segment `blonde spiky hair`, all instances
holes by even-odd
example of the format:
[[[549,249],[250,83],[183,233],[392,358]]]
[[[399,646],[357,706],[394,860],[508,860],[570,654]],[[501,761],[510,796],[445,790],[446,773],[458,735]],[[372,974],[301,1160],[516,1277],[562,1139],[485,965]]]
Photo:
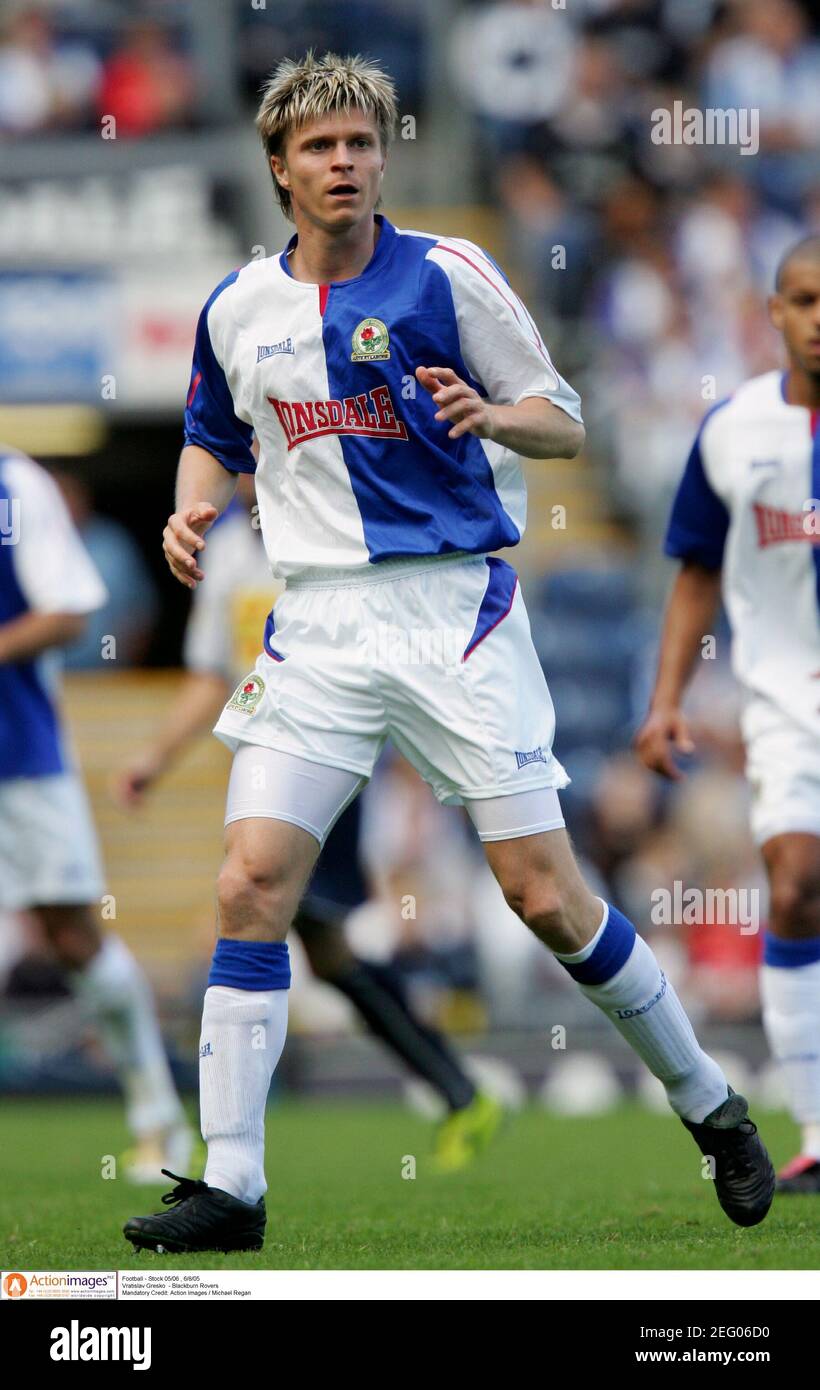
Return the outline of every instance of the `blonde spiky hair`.
[[[378,128],[382,149],[386,151],[393,137],[397,117],[396,88],[389,76],[373,63],[359,55],[340,56],[328,51],[318,60],[311,49],[300,61],[285,59],[275,68],[262,90],[262,98],[256,119],[256,126],[268,157],[282,153],[288,136],[308,123],[331,113],[360,109],[373,118]],[[292,220],[291,198],[289,190],[282,188],[274,174],[274,186],[279,203],[285,216]]]

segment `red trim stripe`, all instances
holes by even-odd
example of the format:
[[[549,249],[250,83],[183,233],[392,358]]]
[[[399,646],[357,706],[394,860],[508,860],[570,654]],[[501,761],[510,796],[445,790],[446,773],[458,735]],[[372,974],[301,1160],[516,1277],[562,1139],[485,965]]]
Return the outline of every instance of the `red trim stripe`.
[[[462,252],[441,242],[437,242],[435,249],[445,251],[457,256],[473,267],[477,272],[486,282],[492,286],[512,311],[517,321],[521,322],[514,306],[498,287],[482,269],[472,260]]]
[[[521,320],[515,306],[499,288],[491,278],[469,257],[462,252],[441,242],[437,242],[435,249],[446,251],[457,256],[471,266],[487,283],[491,285],[512,311],[517,322],[521,325]],[[551,368],[552,364],[529,315],[525,310],[525,316],[528,321],[528,325],[533,333],[534,343],[545,360]]]
[[[323,316],[327,304],[330,286],[329,284],[319,284],[319,303],[320,315]]]
[[[187,407],[190,408],[197,392],[202,376],[201,372],[197,372],[191,384],[187,400]]]

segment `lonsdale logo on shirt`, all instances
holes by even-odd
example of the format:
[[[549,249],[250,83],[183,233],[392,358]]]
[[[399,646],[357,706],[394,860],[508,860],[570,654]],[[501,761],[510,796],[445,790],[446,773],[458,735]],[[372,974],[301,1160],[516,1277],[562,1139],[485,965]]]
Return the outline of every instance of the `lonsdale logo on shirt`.
[[[802,513],[795,513],[754,502],[753,507],[757,529],[758,548],[789,541],[808,541],[815,545],[820,545],[820,505],[813,499],[807,499]]]
[[[264,693],[265,687],[264,681],[253,672],[238,685],[225,709],[249,715],[254,713]]]
[[[306,440],[330,434],[351,434],[407,440],[408,436],[404,423],[397,418],[388,386],[383,384],[356,395],[337,399],[287,402],[271,397],[266,397],[276,412],[286,438],[288,451]]]
[[[359,323],[353,333],[351,361],[374,361],[385,360],[390,357],[388,329],[382,320],[370,316]]]

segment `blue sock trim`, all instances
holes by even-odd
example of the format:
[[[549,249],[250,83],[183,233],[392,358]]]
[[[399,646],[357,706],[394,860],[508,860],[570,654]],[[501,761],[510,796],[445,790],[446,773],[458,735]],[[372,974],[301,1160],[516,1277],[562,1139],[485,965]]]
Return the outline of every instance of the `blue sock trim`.
[[[591,985],[603,984],[617,973],[627,961],[633,949],[636,933],[634,926],[619,910],[610,904],[607,924],[595,948],[586,960],[574,963],[559,961],[578,984]]]
[[[764,949],[763,964],[771,966],[790,969],[799,968],[820,961],[820,936],[794,940],[781,939],[766,931],[764,938]]]
[[[256,942],[219,938],[213,956],[207,986],[224,986],[246,990],[265,990],[288,989],[291,983],[291,975],[288,946],[285,942]]]

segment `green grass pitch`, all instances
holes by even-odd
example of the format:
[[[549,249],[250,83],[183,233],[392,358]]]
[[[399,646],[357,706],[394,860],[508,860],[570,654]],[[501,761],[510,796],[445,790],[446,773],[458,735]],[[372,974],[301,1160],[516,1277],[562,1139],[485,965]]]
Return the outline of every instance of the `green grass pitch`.
[[[816,1198],[777,1199],[766,1223],[750,1231],[733,1227],[719,1210],[711,1184],[701,1177],[699,1152],[677,1121],[627,1106],[600,1118],[559,1119],[532,1108],[516,1116],[489,1152],[462,1176],[442,1178],[429,1171],[430,1126],[400,1106],[288,1101],[268,1110],[268,1225],[265,1249],[257,1254],[165,1257],[132,1251],[119,1232],[124,1218],[161,1209],[161,1188],[133,1188],[123,1179],[102,1179],[103,1155],[118,1154],[128,1143],[120,1108],[113,1102],[5,1101],[0,1105],[0,1262],[4,1269],[234,1269],[400,1268],[404,1269],[705,1268],[817,1268],[820,1263],[820,1231]],[[768,1115],[760,1125],[777,1164],[793,1153],[794,1129],[784,1115]],[[408,1154],[416,1158],[416,1179],[402,1178]]]

